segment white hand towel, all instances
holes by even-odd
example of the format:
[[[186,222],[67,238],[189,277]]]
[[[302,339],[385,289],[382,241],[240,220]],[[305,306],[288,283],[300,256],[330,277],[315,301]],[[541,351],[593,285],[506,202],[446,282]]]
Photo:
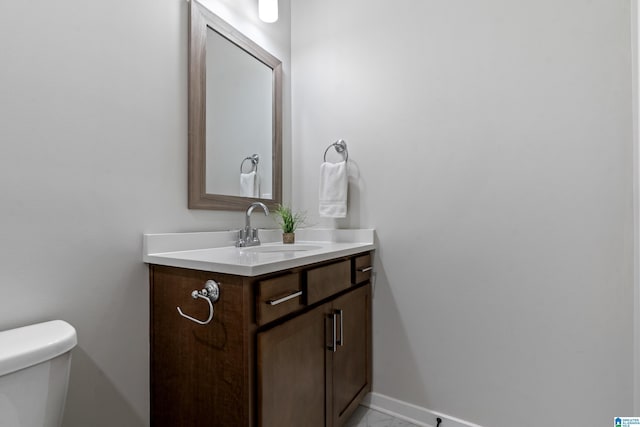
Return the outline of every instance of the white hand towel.
[[[321,164],[320,173],[319,208],[320,217],[345,218],[347,213],[347,196],[348,186],[347,163],[344,161],[339,163],[331,163],[325,162]]]
[[[256,185],[256,173],[257,172],[253,171],[248,173],[240,173],[240,195],[243,197],[255,197]]]
[[[256,171],[254,187],[254,197],[259,198],[261,197],[261,190],[260,192],[261,184],[261,179],[260,174]]]

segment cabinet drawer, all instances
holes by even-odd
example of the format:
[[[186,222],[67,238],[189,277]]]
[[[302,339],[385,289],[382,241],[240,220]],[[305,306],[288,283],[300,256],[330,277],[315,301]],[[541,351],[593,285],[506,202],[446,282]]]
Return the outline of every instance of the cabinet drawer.
[[[307,287],[306,291],[307,297],[307,304],[312,304],[350,287],[350,282],[351,264],[350,259],[313,269],[307,271]]]
[[[359,284],[365,282],[371,278],[372,266],[372,258],[370,253],[364,255],[353,258],[352,281],[353,284]]]
[[[258,286],[256,306],[256,323],[260,326],[272,321],[278,318],[298,310],[302,308],[302,290],[299,272],[289,274],[258,282]]]

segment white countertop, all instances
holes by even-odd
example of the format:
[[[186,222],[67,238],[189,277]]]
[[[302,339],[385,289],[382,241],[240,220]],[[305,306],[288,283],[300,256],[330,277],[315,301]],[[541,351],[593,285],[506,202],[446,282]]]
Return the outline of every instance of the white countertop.
[[[255,276],[364,252],[375,249],[373,229],[301,229],[296,231],[296,243],[288,250],[282,248],[280,230],[262,230],[258,232],[263,245],[257,247],[235,248],[236,231],[188,233],[148,234],[143,235],[143,261],[147,263],[246,276]]]

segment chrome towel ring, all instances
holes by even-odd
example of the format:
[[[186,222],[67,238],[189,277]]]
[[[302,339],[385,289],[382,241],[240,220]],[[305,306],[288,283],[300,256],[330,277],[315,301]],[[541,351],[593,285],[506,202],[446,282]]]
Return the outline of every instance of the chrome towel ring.
[[[248,156],[243,159],[240,166],[240,172],[243,173],[243,168],[244,162],[248,160],[251,161],[252,169],[248,172],[257,172],[259,160],[259,155],[257,154],[253,154],[252,156]]]
[[[219,284],[213,280],[209,280],[205,283],[205,287],[201,291],[194,290],[191,294],[191,296],[194,300],[200,298],[206,300],[209,306],[209,316],[206,320],[202,321],[194,318],[190,316],[183,313],[180,307],[176,307],[178,312],[181,316],[201,325],[205,325],[209,323],[213,319],[214,313],[214,303],[219,299],[220,293]]]
[[[326,163],[326,157],[328,150],[332,147],[334,147],[337,153],[344,154],[345,158],[345,162],[348,161],[348,153],[346,141],[342,140],[344,139],[340,139],[335,142],[329,145],[326,149],[324,153],[324,160]]]

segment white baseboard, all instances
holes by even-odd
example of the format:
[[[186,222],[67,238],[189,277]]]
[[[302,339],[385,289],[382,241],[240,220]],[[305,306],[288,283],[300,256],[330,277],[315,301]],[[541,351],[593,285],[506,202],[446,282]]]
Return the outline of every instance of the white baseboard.
[[[436,419],[439,418],[443,420],[439,427],[483,427],[476,424],[459,419],[455,417],[427,409],[377,393],[373,392],[367,395],[361,404],[375,410],[412,423],[420,426],[429,427],[436,427]]]

